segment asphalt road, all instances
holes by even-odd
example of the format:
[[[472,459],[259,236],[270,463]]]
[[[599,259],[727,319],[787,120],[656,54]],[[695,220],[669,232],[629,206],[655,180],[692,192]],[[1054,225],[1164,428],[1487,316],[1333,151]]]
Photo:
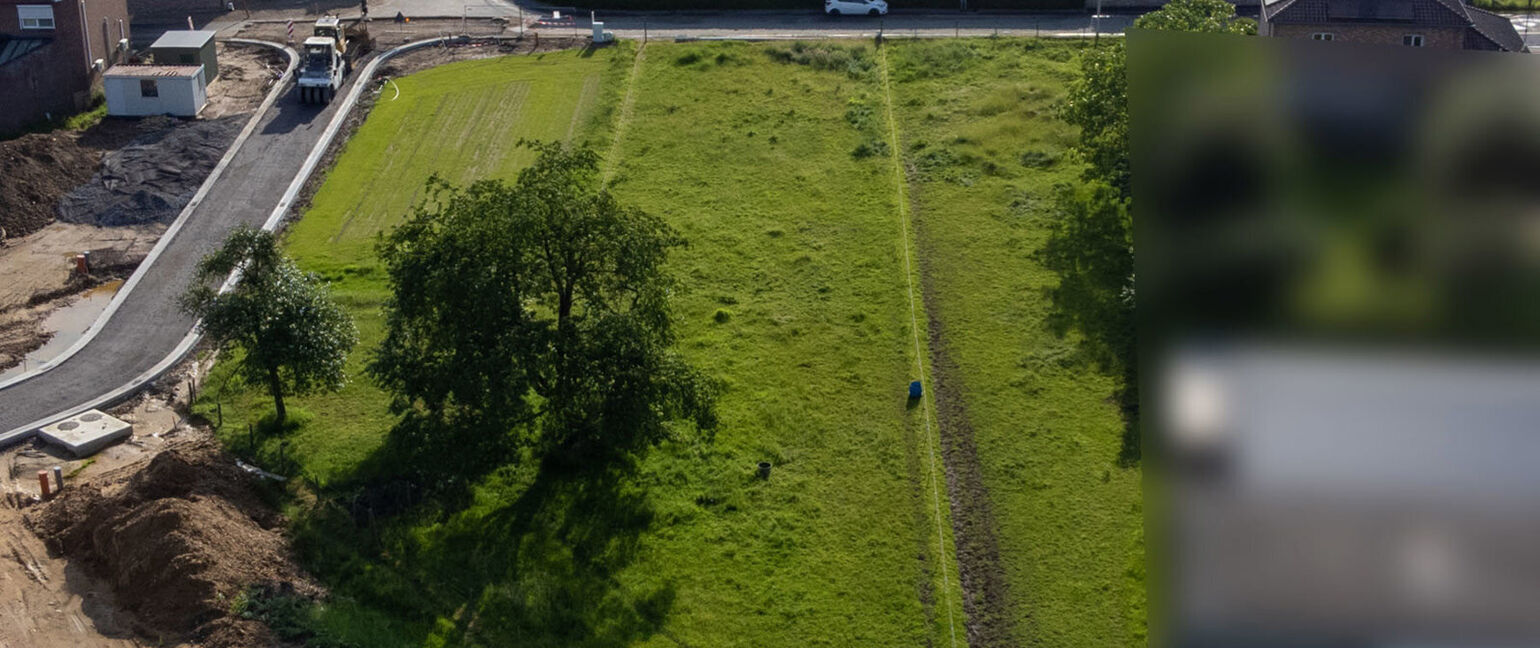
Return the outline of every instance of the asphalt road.
[[[187,285],[200,258],[214,249],[237,223],[259,226],[267,219],[317,141],[336,108],[301,105],[289,82],[290,90],[278,98],[205,197],[96,336],[77,353],[49,371],[0,390],[0,445],[14,432],[25,431],[26,424],[72,409],[125,385],[169,355],[190,330],[193,320],[180,312],[175,301]]]

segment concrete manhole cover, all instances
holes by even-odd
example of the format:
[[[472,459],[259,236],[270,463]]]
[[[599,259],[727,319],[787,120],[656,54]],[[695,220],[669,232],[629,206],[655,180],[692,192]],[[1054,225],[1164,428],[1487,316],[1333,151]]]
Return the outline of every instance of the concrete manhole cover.
[[[80,420],[86,422],[93,422],[102,419],[103,415],[99,413],[91,412],[92,413],[87,413],[80,416]]]
[[[60,423],[56,426],[62,430],[71,430],[77,428],[80,424],[74,421],[67,421]]]

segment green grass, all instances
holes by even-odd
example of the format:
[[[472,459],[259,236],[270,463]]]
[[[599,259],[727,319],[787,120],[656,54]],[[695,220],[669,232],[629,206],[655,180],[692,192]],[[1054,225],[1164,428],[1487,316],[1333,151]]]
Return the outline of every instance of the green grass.
[[[454,181],[511,176],[532,156],[512,144],[521,137],[585,141],[610,154],[605,166],[617,196],[668,220],[691,241],[669,261],[683,285],[675,300],[684,354],[727,384],[715,443],[670,442],[649,455],[634,478],[584,487],[548,477],[527,461],[476,479],[460,506],[392,506],[389,485],[360,492],[349,485],[368,473],[392,423],[384,394],[360,376],[338,394],[293,399],[308,416],[280,438],[264,438],[254,454],[307,477],[290,508],[301,557],[334,595],[297,618],[320,637],[360,646],[475,645],[584,646],[948,646],[966,642],[945,492],[933,500],[930,447],[920,409],[907,409],[903,390],[917,375],[910,303],[903,247],[913,241],[899,197],[908,194],[927,235],[921,245],[941,296],[931,305],[946,323],[994,504],[1022,645],[1128,645],[1142,634],[1143,602],[1129,570],[1140,565],[1137,471],[1116,468],[1118,424],[1110,380],[1070,361],[1073,345],[1044,332],[1041,289],[1053,279],[1029,259],[1048,229],[1042,199],[1051,183],[1076,177],[1062,150],[1073,136],[1049,111],[1073,68],[1073,45],[982,41],[898,43],[891,48],[894,125],[871,45],[648,44],[638,65],[632,47],[451,64],[399,79],[400,99],[384,94],[287,238],[301,267],[323,274],[358,322],[362,340],[349,365],[356,377],[384,331],[379,309],[387,294],[373,251],[374,236],[399,221],[434,171]],[[199,407],[211,417],[215,398],[223,401],[225,441],[244,449],[245,427],[272,409],[258,391],[218,387],[234,357],[220,363]],[[892,154],[924,172],[901,184]],[[768,483],[751,477],[761,459],[775,464]]]
[[[1051,222],[1050,193],[1054,183],[1077,181],[1081,168],[1067,155],[1076,133],[1052,114],[1077,66],[1073,60],[1080,44],[983,39],[896,42],[889,51],[914,204],[935,297],[928,305],[944,323],[951,355],[958,365],[1008,576],[1018,646],[1119,646],[1145,643],[1139,469],[1118,467],[1122,423],[1111,397],[1116,384],[1078,359],[1073,340],[1059,340],[1044,324],[1050,307],[1041,292],[1057,280],[1030,256],[1043,244]]]

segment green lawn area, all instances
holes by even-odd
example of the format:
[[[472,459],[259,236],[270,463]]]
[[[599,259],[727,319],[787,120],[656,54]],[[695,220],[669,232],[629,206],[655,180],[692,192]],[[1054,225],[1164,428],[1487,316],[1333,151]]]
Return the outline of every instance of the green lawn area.
[[[337,394],[294,399],[301,425],[258,445],[261,460],[305,476],[290,509],[301,558],[335,596],[300,623],[324,638],[360,646],[946,646],[966,644],[944,480],[933,471],[934,428],[902,396],[918,371],[911,316],[925,326],[925,311],[911,311],[904,247],[924,258],[934,296],[924,304],[946,323],[949,352],[958,365],[998,529],[1017,645],[1127,645],[1141,642],[1143,625],[1138,470],[1116,467],[1119,427],[1111,380],[1072,360],[1074,345],[1046,333],[1041,288],[1054,280],[1029,257],[1047,232],[1046,191],[1079,173],[1062,155],[1074,134],[1050,116],[1078,51],[1071,44],[981,40],[901,43],[890,46],[891,96],[871,44],[650,43],[636,64],[636,46],[456,63],[398,79],[400,99],[382,96],[286,240],[300,266],[323,275],[359,324],[361,341],[349,365],[355,380]],[[663,217],[690,240],[669,262],[683,286],[675,301],[683,353],[726,384],[715,442],[675,441],[655,450],[625,483],[585,489],[544,482],[528,462],[476,478],[468,500],[452,507],[418,506],[369,522],[346,504],[393,423],[384,396],[360,371],[384,331],[380,307],[388,295],[373,252],[374,237],[401,219],[432,172],[457,182],[483,177],[511,178],[531,157],[518,138],[569,139],[604,151],[613,190],[622,200]],[[226,442],[244,452],[247,425],[272,409],[259,393],[221,386],[229,360],[218,367],[198,407],[209,414],[222,401]],[[751,477],[761,459],[776,466],[768,482]],[[920,229],[907,227],[906,194]]]
[[[1052,186],[1079,178],[1080,166],[1067,157],[1076,132],[1051,116],[1068,82],[1079,70],[1073,56],[1081,45],[1027,40],[895,42],[888,50],[916,216],[933,295],[927,305],[944,324],[950,355],[957,365],[1007,572],[1016,646],[1123,646],[1144,644],[1142,516],[1139,469],[1118,467],[1122,422],[1111,397],[1116,383],[1077,360],[1073,340],[1061,340],[1044,325],[1051,306],[1041,293],[1058,279],[1031,259],[1049,231]]]

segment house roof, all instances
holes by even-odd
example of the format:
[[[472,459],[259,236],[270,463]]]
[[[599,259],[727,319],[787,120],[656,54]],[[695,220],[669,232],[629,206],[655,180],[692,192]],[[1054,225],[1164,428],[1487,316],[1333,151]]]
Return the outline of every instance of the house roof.
[[[1527,51],[1525,42],[1509,19],[1497,14],[1473,7],[1469,7],[1468,12],[1472,20],[1471,30],[1472,34],[1477,34],[1503,50],[1513,52],[1520,52]]]
[[[47,38],[27,37],[17,37],[0,34],[0,65],[4,65],[19,59],[29,53],[41,48],[49,43],[51,39]]]
[[[1518,52],[1526,51],[1524,42],[1510,21],[1502,16],[1466,5],[1463,0],[1276,0],[1268,3],[1268,22],[1276,24],[1303,24],[1310,25],[1356,23],[1387,24],[1426,27],[1463,27],[1467,29],[1466,46],[1471,49],[1496,49]]]
[[[166,32],[151,45],[152,49],[164,48],[195,49],[201,48],[215,37],[216,32],[205,30],[173,30]]]
[[[102,74],[104,78],[190,78],[196,76],[201,69],[201,65],[115,65]]]
[[[1467,26],[1470,21],[1460,0],[1285,0],[1270,7],[1269,22],[1312,24],[1354,22],[1399,23],[1427,26]]]

